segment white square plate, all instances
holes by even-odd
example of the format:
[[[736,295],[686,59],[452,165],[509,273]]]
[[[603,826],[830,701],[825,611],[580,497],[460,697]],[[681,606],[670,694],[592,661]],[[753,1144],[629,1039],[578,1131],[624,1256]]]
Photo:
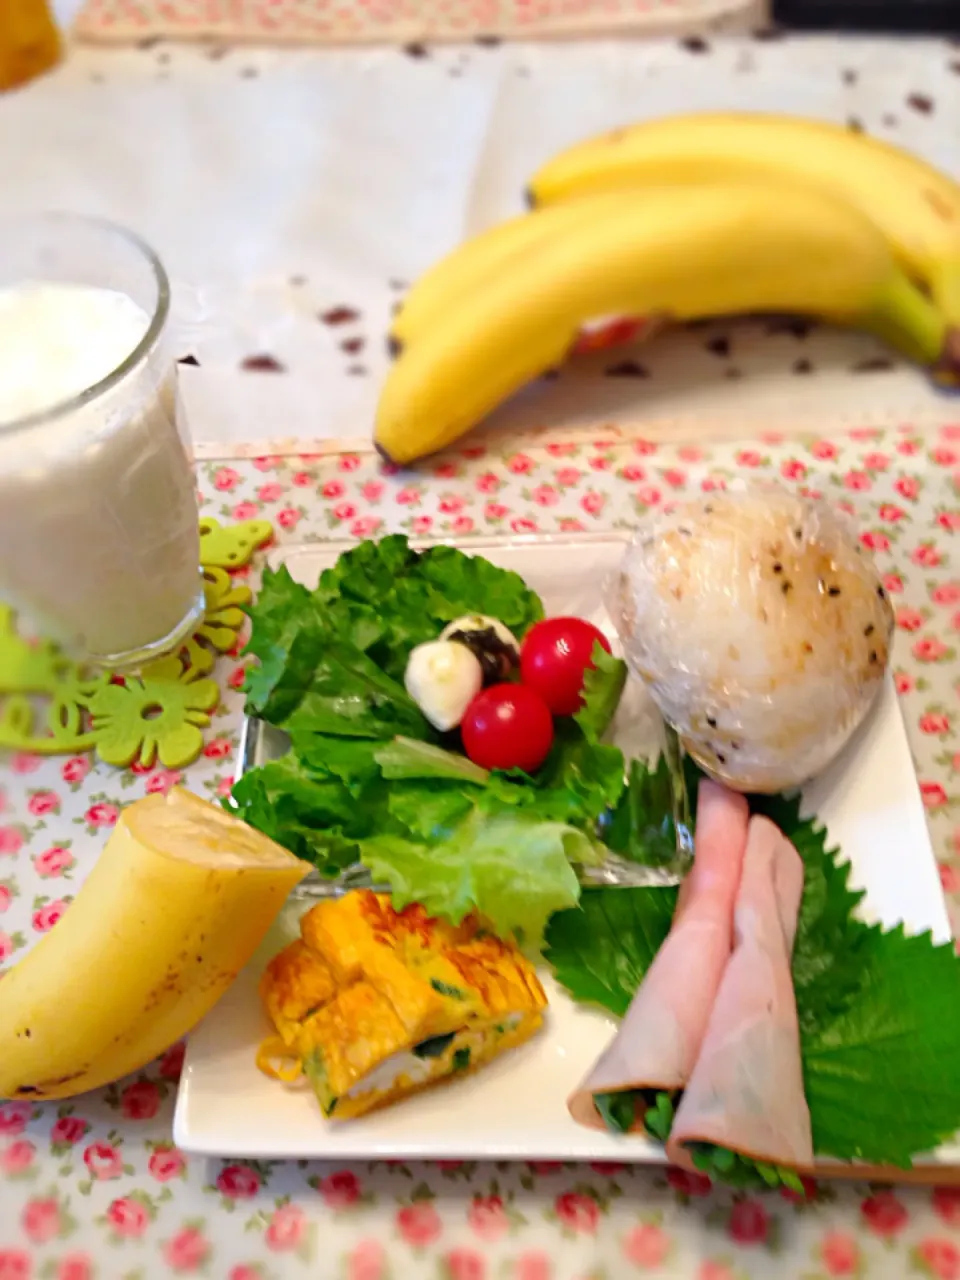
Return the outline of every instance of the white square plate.
[[[469,1077],[422,1094],[370,1117],[340,1123],[324,1121],[310,1088],[289,1089],[261,1074],[254,1061],[258,1044],[271,1030],[256,993],[257,980],[267,960],[298,933],[298,918],[310,903],[291,900],[247,969],[190,1038],[176,1108],[173,1136],[180,1149],[198,1154],[268,1158],[440,1158],[664,1161],[661,1147],[643,1140],[596,1132],[574,1124],[565,1101],[613,1035],[614,1019],[576,1004],[543,972],[549,1005],[545,1028],[530,1042]],[[892,682],[888,680],[868,720],[836,763],[803,793],[805,812],[817,814],[852,865],[852,880],[866,891],[863,916],[891,926],[902,920],[911,932],[930,930],[938,942],[950,939],[950,929],[909,746]],[[571,613],[591,618],[613,636],[601,599],[602,583],[623,552],[622,539],[601,537],[472,540],[462,548],[519,573],[541,596],[548,613]],[[628,754],[646,754],[655,741],[657,718],[638,682],[630,681],[613,729],[615,739]],[[281,549],[272,559],[285,562],[295,578],[311,587],[344,548],[323,545]],[[960,1164],[960,1147],[940,1148],[925,1163]]]

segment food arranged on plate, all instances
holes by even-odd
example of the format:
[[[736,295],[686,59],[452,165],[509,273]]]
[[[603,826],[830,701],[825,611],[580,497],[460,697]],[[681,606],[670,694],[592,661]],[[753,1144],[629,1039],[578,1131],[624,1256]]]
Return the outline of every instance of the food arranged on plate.
[[[795,1171],[813,1168],[810,1116],[803,1090],[798,1020],[790,968],[804,881],[803,862],[790,842],[766,816],[750,816],[745,797],[707,779],[700,783],[694,863],[683,884],[669,932],[632,1001],[614,1040],[570,1101],[571,1114],[580,1122],[625,1133],[644,1131],[664,1141],[671,1161],[689,1168],[708,1167],[714,1151],[732,1152],[741,1164],[762,1162],[766,1179],[800,1187]]]
[[[570,1114],[582,1124],[661,1140],[671,1159],[737,1185],[788,1185],[822,1158],[905,1166],[960,1128],[960,1081],[940,1067],[960,1047],[954,1014],[960,994],[960,963],[950,947],[861,920],[847,865],[791,789],[833,760],[870,709],[888,662],[892,619],[879,579],[844,519],[821,502],[762,487],[685,504],[641,527],[606,591],[612,632],[597,631],[598,619],[545,618],[541,602],[518,575],[446,545],[417,552],[399,535],[345,552],[310,591],[282,568],[267,573],[254,610],[247,710],[287,733],[289,750],[241,775],[232,794],[238,814],[344,888],[304,912],[299,938],[266,965],[260,996],[277,1034],[260,1046],[260,1068],[286,1082],[306,1076],[331,1122],[348,1120],[438,1082],[483,1065],[532,1035],[551,1012],[533,967],[546,963],[573,1000],[603,1007],[622,1022],[586,1080],[570,1079]],[[683,761],[628,759],[610,737],[628,672],[610,641],[616,632],[634,675],[645,683],[687,749]],[[679,888],[590,883],[596,868],[673,869]],[[695,813],[693,863],[685,856],[677,814]],[[724,744],[744,762],[739,778],[720,757]],[[459,646],[475,666],[441,647]]]
[[[456,1082],[496,1064],[503,1073],[548,1040],[551,1014],[538,970],[552,969],[554,997],[604,1009],[621,1021],[589,1073],[569,1080],[569,1115],[628,1147],[653,1137],[674,1161],[739,1186],[789,1185],[824,1158],[905,1167],[960,1129],[960,1077],[942,1067],[960,1054],[960,963],[951,946],[862,920],[848,865],[791,789],[846,747],[877,693],[890,651],[890,606],[845,522],[821,502],[763,487],[682,504],[641,527],[606,586],[607,617],[544,616],[543,603],[518,574],[447,545],[416,552],[402,535],[356,545],[306,589],[284,567],[266,574],[253,614],[247,710],[286,734],[286,753],[242,773],[224,810],[179,789],[128,805],[66,918],[2,979],[0,1096],[64,1098],[136,1070],[196,1025],[253,957],[292,890],[319,898],[299,915],[299,938],[268,956],[259,997],[274,1032],[249,1047],[249,1061],[283,1085],[307,1081],[325,1118],[336,1126],[445,1082],[452,1116],[467,1097]],[[627,758],[618,743],[629,737],[628,665],[666,716],[660,758]]]
[[[617,748],[600,740],[618,706],[627,668],[600,643],[576,656],[584,705],[571,715],[552,715],[542,694],[523,682],[523,655],[536,640],[543,604],[518,576],[444,545],[417,555],[401,536],[360,544],[323,574],[314,592],[295,582],[285,568],[265,575],[254,613],[250,648],[261,660],[249,675],[248,710],[290,735],[287,754],[243,775],[232,791],[238,814],[331,877],[362,863],[373,883],[389,885],[398,910],[414,901],[430,913],[456,922],[475,910],[502,936],[536,946],[551,913],[579,901],[578,867],[601,863],[607,851],[597,827],[624,795],[624,758]],[[520,661],[506,681],[499,665],[488,668],[490,683],[477,691],[476,671],[463,688],[456,660],[421,663],[422,646],[450,643],[474,662],[477,635],[497,628],[468,626],[460,640],[451,639],[474,613],[520,640]],[[571,674],[565,659],[546,678],[539,676],[539,689],[568,698]],[[445,642],[437,639],[451,623],[457,626]]]
[[[265,1070],[285,1076],[271,1061],[292,1059],[294,1079],[305,1073],[325,1115],[347,1119],[389,1104],[436,1083],[470,1072],[530,1038],[541,1027],[546,998],[533,966],[514,943],[499,940],[471,914],[454,925],[431,917],[414,904],[397,913],[387,896],[360,889],[312,908],[300,920],[301,937],[269,961],[260,983],[261,997],[280,1039],[263,1044],[259,1056]]]
[[[684,881],[682,901],[678,901],[669,932],[625,1013],[619,1032],[570,1101],[571,1114],[579,1123],[629,1132],[645,1129],[663,1140],[658,1121],[657,1093],[666,1094],[669,1105],[690,1080],[733,945],[733,915],[746,845],[749,815],[746,798],[707,780],[700,786],[694,862]]]
[[[734,943],[690,1078],[684,1088],[668,1138],[667,1151],[675,1162],[693,1167],[704,1148],[732,1151],[742,1159],[809,1170],[813,1162],[811,1123],[803,1089],[798,1023],[790,967],[803,885],[803,865],[795,849],[772,822],[759,814],[750,819],[734,913]]]
[[[840,126],[820,121],[757,113],[705,113],[652,120],[583,141],[545,163],[528,184],[531,211],[483,231],[449,253],[413,284],[393,322],[389,341],[396,358],[380,397],[374,435],[380,451],[397,463],[406,464],[451,444],[526,383],[553,370],[578,349],[595,346],[594,325],[620,317],[609,332],[658,330],[665,323],[749,313],[794,313],[861,328],[949,382],[960,370],[960,185],[913,154]]]

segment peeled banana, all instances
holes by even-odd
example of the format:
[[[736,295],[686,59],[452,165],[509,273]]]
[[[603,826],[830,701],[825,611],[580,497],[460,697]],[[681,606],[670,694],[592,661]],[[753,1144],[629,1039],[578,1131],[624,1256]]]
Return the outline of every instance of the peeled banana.
[[[619,129],[577,144],[551,159],[533,176],[528,189],[531,202],[538,207],[605,190],[672,183],[705,183],[754,177],[778,183],[808,184],[851,203],[877,224],[907,271],[926,284],[949,325],[960,325],[960,185],[919,158],[874,138],[826,122],[772,114],[730,113],[697,113],[660,118]]]
[[[211,1008],[253,954],[293,887],[310,871],[310,866],[218,807],[180,789],[136,801],[124,810],[106,845],[68,912],[0,982],[0,1098],[65,1098],[108,1083],[145,1065],[191,1029]]]
[[[390,370],[378,407],[374,438],[381,452],[397,463],[407,463],[449,445],[526,382],[562,361],[584,322],[608,315],[667,316],[679,320],[748,312],[787,312],[826,315],[901,335],[927,364],[941,360],[948,338],[942,317],[899,268],[880,230],[858,210],[816,189],[753,181],[726,181],[703,186],[661,186],[578,200],[585,217],[537,237],[519,251],[509,267],[489,274],[482,287],[405,350]]]

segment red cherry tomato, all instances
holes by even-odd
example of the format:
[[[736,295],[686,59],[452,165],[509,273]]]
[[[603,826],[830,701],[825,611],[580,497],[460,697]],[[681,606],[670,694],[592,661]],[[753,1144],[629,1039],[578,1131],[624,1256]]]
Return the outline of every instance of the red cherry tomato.
[[[535,772],[545,760],[553,741],[553,722],[549,709],[543,700],[534,690],[518,684],[500,683],[482,690],[469,705],[460,726],[463,743],[467,755],[475,763],[487,769],[520,769],[530,773]]]
[[[607,652],[611,652],[610,644],[602,632],[587,620],[575,617],[555,617],[538,622],[528,632],[521,646],[520,668],[522,684],[538,692],[555,715],[573,715],[583,703],[581,695],[586,669],[593,667],[592,657],[595,643],[599,642]]]

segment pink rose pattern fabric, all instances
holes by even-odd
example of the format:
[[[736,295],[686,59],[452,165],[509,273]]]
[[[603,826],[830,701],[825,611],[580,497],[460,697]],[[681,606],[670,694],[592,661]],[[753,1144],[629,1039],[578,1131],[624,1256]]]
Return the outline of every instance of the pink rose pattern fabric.
[[[87,0],[77,21],[77,33],[90,40],[120,40],[162,35],[185,38],[215,37],[256,39],[294,43],[401,42],[415,40],[462,40],[477,37],[533,38],[556,35],[585,35],[649,30],[678,31],[709,18],[750,8],[753,0],[349,0],[181,0]]]
[[[208,1276],[223,1280],[282,1280],[321,1276],[347,1280],[596,1280],[646,1276],[692,1280],[824,1280],[833,1276],[960,1280],[960,1190],[808,1182],[804,1194],[739,1195],[679,1169],[647,1170],[614,1164],[367,1164],[355,1166],[192,1159],[171,1145],[173,1102],[184,1049],[178,1044],[136,1078],[62,1104],[0,1103],[0,1280],[118,1280],[122,1277]],[[834,500],[857,514],[865,543],[875,551],[897,610],[896,675],[952,917],[960,921],[960,552],[960,422],[923,437],[911,428],[858,431],[853,437],[704,448],[656,446],[643,441],[544,444],[524,450],[469,446],[404,474],[361,455],[265,458],[201,468],[206,513],[224,520],[261,516],[273,522],[280,540],[359,539],[393,531],[460,539],[474,535],[629,530],[640,516],[680,493],[719,489],[739,476],[769,476]],[[49,760],[15,754],[0,766],[0,965],[10,965],[65,912],[124,803],[182,780],[167,770],[114,770],[85,756]],[[218,669],[227,691],[202,754],[181,779],[202,794],[223,795],[230,786],[240,724],[243,658],[234,653]]]

